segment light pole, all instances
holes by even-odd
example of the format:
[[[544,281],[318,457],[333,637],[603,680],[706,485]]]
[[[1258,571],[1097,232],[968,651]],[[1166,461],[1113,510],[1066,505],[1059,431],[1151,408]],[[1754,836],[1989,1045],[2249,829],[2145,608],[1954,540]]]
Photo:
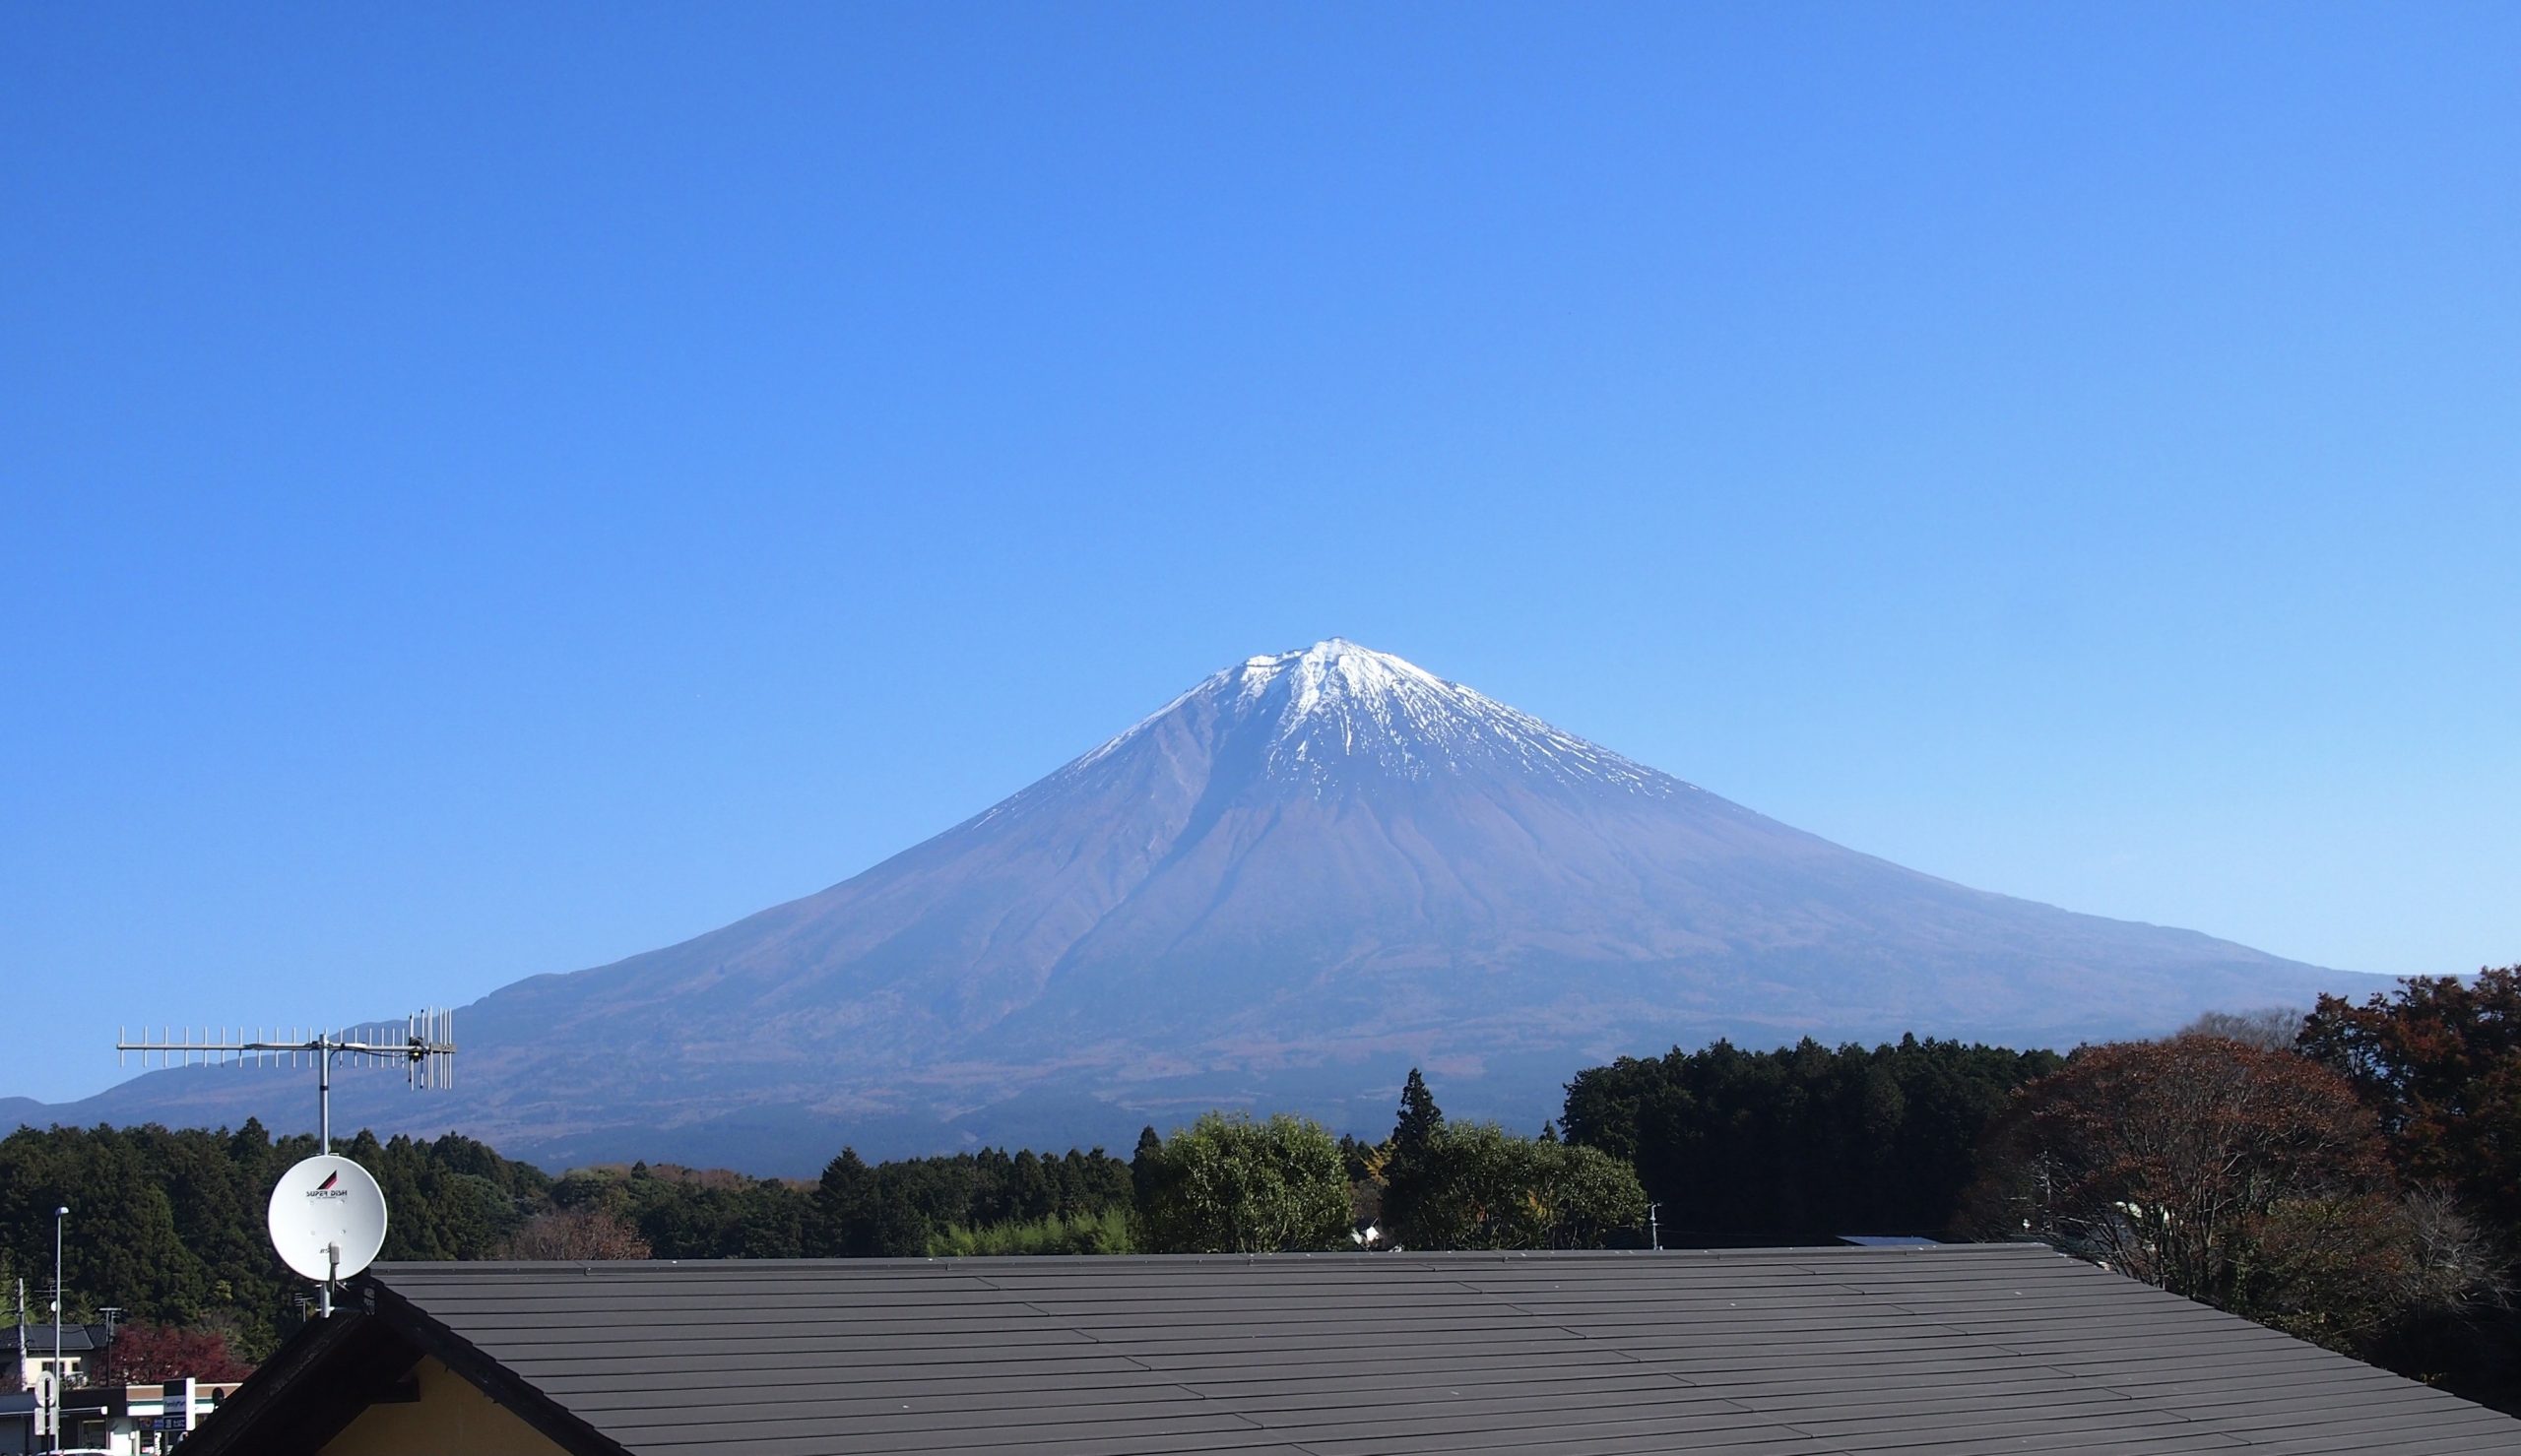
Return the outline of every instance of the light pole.
[[[62,1339],[62,1320],[64,1299],[62,1261],[64,1222],[70,1210],[65,1205],[56,1208],[56,1248],[53,1307],[53,1354],[50,1384],[52,1412],[51,1427],[53,1451],[62,1450],[61,1414],[63,1406],[64,1380]]]

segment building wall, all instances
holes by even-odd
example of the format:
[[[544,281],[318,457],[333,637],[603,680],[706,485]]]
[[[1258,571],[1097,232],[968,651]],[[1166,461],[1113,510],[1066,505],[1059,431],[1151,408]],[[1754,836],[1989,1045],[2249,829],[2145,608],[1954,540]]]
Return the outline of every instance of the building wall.
[[[53,1368],[52,1357],[48,1348],[30,1349],[19,1362],[21,1388],[31,1388],[35,1380]],[[74,1386],[85,1383],[85,1373],[88,1356],[80,1352],[66,1351],[62,1358],[60,1367],[66,1374],[67,1383]]]
[[[371,1405],[321,1450],[321,1456],[566,1456],[566,1452],[436,1360],[424,1358],[415,1369],[419,1394],[418,1401]]]

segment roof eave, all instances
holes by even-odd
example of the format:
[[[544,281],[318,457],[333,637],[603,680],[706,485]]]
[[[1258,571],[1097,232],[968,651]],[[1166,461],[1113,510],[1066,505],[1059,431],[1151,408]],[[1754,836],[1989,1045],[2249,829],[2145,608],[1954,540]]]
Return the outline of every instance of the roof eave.
[[[311,1456],[407,1371],[419,1353],[384,1324],[356,1309],[344,1309],[330,1319],[309,1321],[254,1371],[184,1442],[189,1456],[227,1456],[233,1452],[256,1456]]]

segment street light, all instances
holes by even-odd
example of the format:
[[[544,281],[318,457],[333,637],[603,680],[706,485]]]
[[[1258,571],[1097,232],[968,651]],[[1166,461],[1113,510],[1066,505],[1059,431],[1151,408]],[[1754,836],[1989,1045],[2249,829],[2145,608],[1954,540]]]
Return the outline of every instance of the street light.
[[[63,1229],[69,1210],[66,1205],[56,1208],[56,1248],[53,1307],[53,1349],[51,1390],[52,1418],[51,1422],[52,1447],[55,1452],[62,1450],[61,1415],[63,1404],[64,1383],[62,1338],[62,1319],[64,1299],[62,1272]]]

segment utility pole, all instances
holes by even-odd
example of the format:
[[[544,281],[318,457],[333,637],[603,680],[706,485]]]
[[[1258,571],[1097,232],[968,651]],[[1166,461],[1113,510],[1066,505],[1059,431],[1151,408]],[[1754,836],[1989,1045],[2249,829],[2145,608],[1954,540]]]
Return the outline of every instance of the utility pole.
[[[53,1354],[50,1384],[52,1448],[56,1453],[62,1449],[61,1416],[65,1386],[64,1377],[62,1327],[64,1297],[62,1249],[64,1223],[70,1210],[66,1205],[56,1208],[56,1248],[53,1307]]]

